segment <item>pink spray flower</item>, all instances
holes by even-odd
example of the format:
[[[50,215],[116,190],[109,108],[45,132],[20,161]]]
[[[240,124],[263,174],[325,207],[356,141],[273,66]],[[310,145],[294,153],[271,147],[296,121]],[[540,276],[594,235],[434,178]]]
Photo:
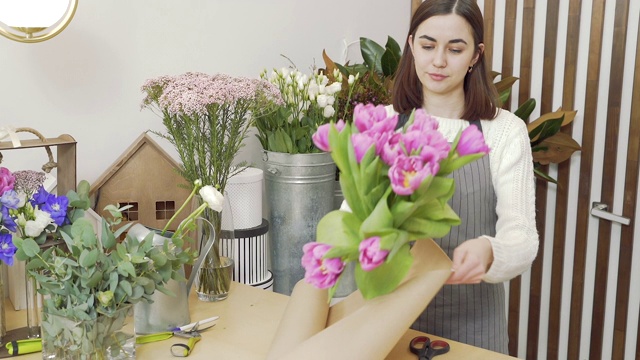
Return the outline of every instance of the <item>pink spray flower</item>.
[[[15,178],[11,171],[4,167],[0,167],[0,196],[6,191],[11,190],[14,188],[15,180]]]
[[[305,268],[305,281],[319,289],[323,289],[331,287],[336,283],[344,268],[344,262],[339,258],[333,258],[323,259],[324,255],[333,247],[327,244],[314,242],[303,245],[303,255],[301,261],[302,266]]]
[[[439,162],[426,162],[422,160],[420,156],[407,156],[401,155],[396,160],[389,170],[388,173],[392,188],[395,193],[399,195],[410,195],[419,188],[423,181],[429,176],[437,174],[439,170]]]
[[[471,125],[462,131],[459,142],[457,148],[457,153],[461,156],[476,154],[481,153],[488,154],[490,150],[488,146],[485,142],[482,132],[474,125]]]
[[[312,135],[312,139],[315,145],[321,150],[326,152],[330,151],[329,140],[329,129],[334,125],[330,124],[325,124],[318,127],[317,131]],[[344,129],[345,123],[341,118],[335,125],[336,129],[340,132]]]
[[[375,236],[366,239],[361,242],[359,246],[359,261],[361,266],[364,271],[370,271],[378,267],[384,262],[388,255],[389,251],[380,248],[380,237]]]

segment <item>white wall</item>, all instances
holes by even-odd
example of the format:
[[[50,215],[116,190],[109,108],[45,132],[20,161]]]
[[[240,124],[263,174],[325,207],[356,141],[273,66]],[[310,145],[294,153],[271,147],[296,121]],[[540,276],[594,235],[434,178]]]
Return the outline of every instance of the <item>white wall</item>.
[[[149,129],[162,130],[161,120],[149,110],[140,111],[141,92],[140,87],[146,79],[162,75],[174,75],[189,71],[230,74],[236,76],[258,77],[261,70],[289,65],[280,54],[287,55],[300,69],[309,69],[314,63],[323,67],[322,54],[323,48],[336,61],[343,60],[344,42],[354,42],[362,35],[383,44],[388,34],[400,42],[406,36],[410,14],[410,1],[328,0],[324,1],[274,0],[270,1],[190,0],[81,0],[73,21],[59,36],[41,43],[23,44],[0,37],[0,126],[29,127],[37,129],[46,137],[54,137],[64,133],[72,135],[78,142],[78,180],[95,181],[141,133]],[[44,150],[4,151],[4,165],[13,169],[38,169],[46,160]],[[239,158],[261,164],[260,145],[252,134]],[[349,49],[348,59],[360,61],[358,44],[353,44]],[[158,140],[171,154],[175,156],[170,144]],[[34,138],[25,134],[22,138]]]

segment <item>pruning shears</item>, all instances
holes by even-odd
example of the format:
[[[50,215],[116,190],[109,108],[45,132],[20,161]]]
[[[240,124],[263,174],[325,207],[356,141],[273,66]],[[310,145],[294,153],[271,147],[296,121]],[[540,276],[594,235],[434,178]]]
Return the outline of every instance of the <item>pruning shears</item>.
[[[188,339],[187,343],[176,343],[172,345],[170,349],[171,353],[174,357],[188,357],[195,345],[201,338],[201,332],[216,325],[213,323],[204,327],[200,327],[200,323],[196,322],[193,326],[187,329],[163,332],[145,335],[136,336],[136,344],[143,344],[165,340],[170,338],[176,336]]]

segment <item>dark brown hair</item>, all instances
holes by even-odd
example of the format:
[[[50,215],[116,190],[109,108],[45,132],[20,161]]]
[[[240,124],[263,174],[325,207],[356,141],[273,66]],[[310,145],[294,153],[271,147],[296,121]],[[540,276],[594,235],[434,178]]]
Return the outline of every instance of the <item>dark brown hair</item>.
[[[461,16],[469,23],[473,38],[476,52],[479,44],[483,43],[484,29],[482,14],[475,0],[424,0],[416,10],[411,20],[408,34],[405,40],[404,50],[396,73],[393,92],[393,108],[399,113],[408,113],[414,109],[423,107],[423,92],[422,85],[416,73],[413,55],[408,41],[410,36],[414,39],[419,25],[433,16],[453,14]],[[486,68],[484,54],[480,52],[478,60],[474,66],[473,71],[465,76],[464,83],[465,103],[461,118],[466,120],[491,119],[495,118],[499,104],[498,95]]]

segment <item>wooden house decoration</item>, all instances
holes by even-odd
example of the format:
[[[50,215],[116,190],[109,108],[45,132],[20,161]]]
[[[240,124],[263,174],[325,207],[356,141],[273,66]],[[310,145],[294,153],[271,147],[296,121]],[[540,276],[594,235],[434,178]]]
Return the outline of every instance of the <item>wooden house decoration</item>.
[[[176,171],[181,165],[157,144],[147,133],[143,133],[114,163],[92,186],[90,195],[94,210],[103,217],[108,218],[109,214],[103,210],[108,204],[131,205],[123,214],[128,221],[137,222],[151,228],[162,229],[188,197],[191,191],[191,185]],[[191,212],[188,206],[171,225],[170,230],[175,230],[180,222]]]

